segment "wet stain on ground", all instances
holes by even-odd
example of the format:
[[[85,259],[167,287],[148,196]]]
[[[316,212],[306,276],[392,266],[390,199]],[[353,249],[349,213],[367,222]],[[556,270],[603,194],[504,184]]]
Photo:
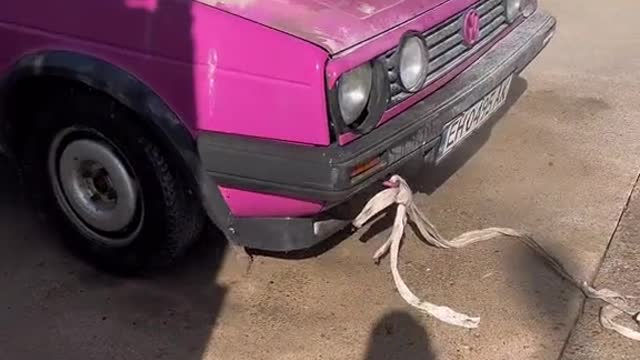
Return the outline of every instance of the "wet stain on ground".
[[[584,97],[571,95],[571,88],[564,91],[556,89],[545,89],[528,92],[523,98],[521,106],[526,109],[531,109],[536,111],[536,116],[555,116],[559,121],[572,122],[578,122],[582,121],[586,118],[592,117],[600,113],[611,109],[611,105],[603,99],[589,96]]]

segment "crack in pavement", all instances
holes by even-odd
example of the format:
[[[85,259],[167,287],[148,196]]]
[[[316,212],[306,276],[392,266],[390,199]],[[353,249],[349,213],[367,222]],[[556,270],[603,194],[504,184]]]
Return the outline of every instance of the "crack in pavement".
[[[602,269],[603,264],[611,248],[614,238],[619,230],[620,226],[625,215],[629,208],[632,197],[640,181],[640,171],[638,171],[635,180],[631,185],[630,190],[626,198],[625,204],[621,211],[613,230],[609,238],[606,248],[598,262],[597,268],[590,282],[592,286]],[[585,307],[589,299],[583,296],[581,301],[579,314],[575,319],[573,323],[557,359],[562,360],[564,357],[568,347],[571,343],[572,338],[580,320],[585,314]]]

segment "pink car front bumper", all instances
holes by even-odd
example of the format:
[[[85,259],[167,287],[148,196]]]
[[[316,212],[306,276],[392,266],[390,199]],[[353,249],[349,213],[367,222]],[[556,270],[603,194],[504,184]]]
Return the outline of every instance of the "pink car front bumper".
[[[439,146],[445,124],[480,100],[510,76],[521,72],[549,42],[555,30],[555,18],[539,9],[464,71],[437,91],[366,135],[343,146],[336,144],[326,147],[310,147],[218,133],[203,133],[197,138],[199,151],[204,170],[201,181],[207,210],[214,221],[232,241],[242,246],[277,251],[285,251],[308,248],[330,236],[348,224],[351,219],[348,215],[338,215],[338,206],[395,171],[410,159],[424,156]],[[326,211],[314,217],[296,218],[250,218],[233,216],[221,198],[217,185],[327,204]],[[353,169],[373,158],[381,158],[381,163],[360,176],[352,177]]]

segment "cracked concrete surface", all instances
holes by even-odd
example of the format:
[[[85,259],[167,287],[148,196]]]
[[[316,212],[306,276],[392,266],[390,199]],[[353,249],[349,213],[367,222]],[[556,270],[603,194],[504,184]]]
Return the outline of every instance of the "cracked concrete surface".
[[[638,286],[640,282],[640,264],[637,260],[640,256],[640,190],[637,183],[630,197],[630,200],[621,218],[595,282],[596,287],[615,289],[629,298],[630,304],[638,307],[640,306]],[[583,312],[568,342],[561,360],[594,360],[598,359],[617,360],[626,360],[637,359],[640,355],[640,343],[625,338],[601,327],[598,318],[602,303],[595,301],[587,301]],[[620,318],[624,323],[632,328],[636,327],[631,320]]]
[[[362,359],[557,359],[580,310],[583,298],[522,246],[508,241],[484,244],[457,251],[430,249],[409,234],[402,250],[401,272],[418,295],[483,318],[480,329],[472,331],[446,326],[407,308],[395,291],[387,262],[373,266],[370,256],[388,234],[388,227],[375,224],[369,232],[333,238],[328,250],[313,257],[298,259],[257,256],[249,275],[244,267],[212,244],[217,237],[210,235],[183,264],[169,273],[135,279],[113,278],[86,265],[60,246],[55,231],[22,206],[9,170],[2,176],[0,222],[3,230],[0,254],[0,350],[6,359]],[[631,0],[620,0],[611,6],[595,0],[541,1],[559,19],[557,37],[518,81],[509,109],[439,167],[426,169],[411,165],[405,170],[419,194],[416,200],[446,236],[494,224],[528,230],[581,276],[593,279],[640,167],[640,92],[640,29],[634,25],[640,4]]]

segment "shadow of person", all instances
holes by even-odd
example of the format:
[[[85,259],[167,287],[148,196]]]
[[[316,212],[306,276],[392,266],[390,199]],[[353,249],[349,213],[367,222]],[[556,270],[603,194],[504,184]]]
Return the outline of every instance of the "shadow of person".
[[[34,209],[28,202],[11,161],[0,157],[0,300],[0,346],[2,359],[170,359],[201,360],[205,355],[228,289],[218,278],[226,251],[226,244],[215,230],[208,229],[199,243],[179,264],[166,272],[133,278],[121,278],[98,270],[68,251],[52,217],[47,217],[42,209]],[[33,40],[47,32],[28,30],[28,41],[82,50],[99,59],[109,59],[125,71],[145,80],[153,79],[153,90],[172,100],[177,116],[189,121],[196,118],[194,67],[196,50],[192,36],[194,2],[183,0],[127,0],[74,2],[74,9],[80,16],[63,16],[70,6],[28,0],[14,3],[16,10],[8,13],[27,14],[17,22],[24,21],[25,29],[33,22],[41,26],[55,27],[64,24],[61,29],[45,29],[61,35],[54,40]],[[81,46],[67,31],[83,28]],[[132,94],[132,103],[144,98],[141,90]],[[109,23],[99,18],[116,20],[118,24]],[[121,98],[129,94],[115,87],[114,92],[122,91]],[[38,8],[35,12],[17,9]],[[13,11],[12,5],[2,6]],[[105,43],[110,46],[92,46]],[[16,36],[16,41],[26,37]]]
[[[66,249],[51,219],[25,203],[23,191],[13,175],[15,171],[5,158],[0,157],[0,264],[0,324],[0,347],[3,359],[59,359],[74,360],[115,358],[120,359],[169,359],[202,360],[208,346],[228,288],[218,281],[218,274],[226,252],[225,242],[200,241],[179,265],[165,272],[134,278],[121,278],[98,270]],[[208,229],[207,237],[218,236],[213,229]]]
[[[365,360],[430,360],[437,359],[433,351],[426,331],[421,324],[408,313],[401,311],[394,311],[383,316],[377,323],[373,329],[369,339]]]

